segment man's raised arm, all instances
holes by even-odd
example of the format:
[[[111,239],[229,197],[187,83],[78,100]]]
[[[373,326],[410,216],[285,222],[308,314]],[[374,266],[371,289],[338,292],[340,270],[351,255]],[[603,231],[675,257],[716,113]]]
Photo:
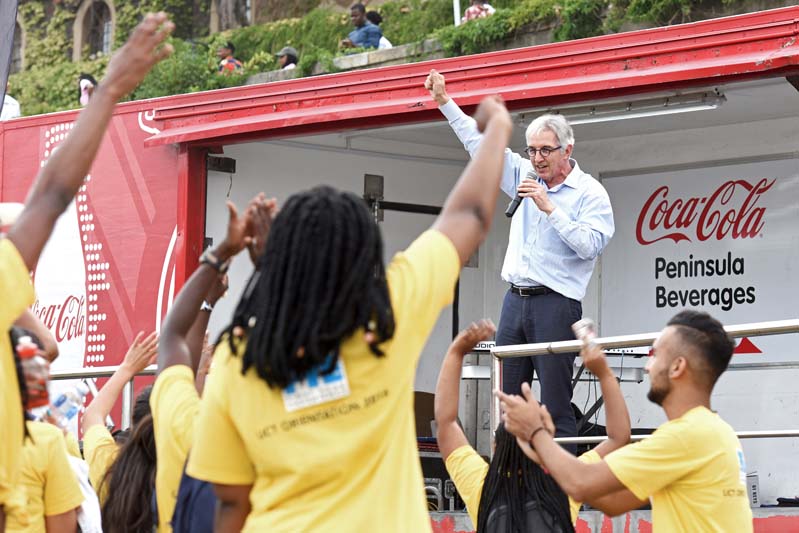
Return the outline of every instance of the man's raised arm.
[[[454,132],[472,158],[475,156],[484,135],[478,130],[475,120],[464,113],[456,103],[449,96],[446,91],[446,82],[444,76],[432,68],[425,82],[425,87],[430,93],[442,113],[447,119]],[[516,187],[529,169],[525,168],[525,159],[506,147],[504,154],[504,161],[500,185],[502,190],[511,197],[516,197]]]

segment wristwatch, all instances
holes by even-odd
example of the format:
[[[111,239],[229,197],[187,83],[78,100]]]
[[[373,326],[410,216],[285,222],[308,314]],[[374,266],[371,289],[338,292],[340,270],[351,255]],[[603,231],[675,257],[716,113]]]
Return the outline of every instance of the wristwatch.
[[[204,300],[201,305],[200,310],[203,311],[212,312],[213,310],[213,305],[211,304],[206,300]]]
[[[221,274],[226,273],[230,265],[230,260],[223,261],[214,254],[209,248],[204,251],[199,260],[200,264],[205,264],[216,270]]]

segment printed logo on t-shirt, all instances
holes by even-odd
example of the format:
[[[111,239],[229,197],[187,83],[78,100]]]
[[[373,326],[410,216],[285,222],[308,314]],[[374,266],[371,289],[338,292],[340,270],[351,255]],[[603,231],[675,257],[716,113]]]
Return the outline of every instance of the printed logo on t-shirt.
[[[320,369],[327,365],[322,365],[309,371],[304,380],[293,382],[282,391],[285,410],[289,412],[326,403],[350,396],[350,391],[348,381],[343,363],[339,358],[333,371],[327,374],[321,374]]]
[[[745,485],[747,476],[746,465],[744,454],[742,450],[737,450],[737,454],[739,465],[739,479],[741,483]]]

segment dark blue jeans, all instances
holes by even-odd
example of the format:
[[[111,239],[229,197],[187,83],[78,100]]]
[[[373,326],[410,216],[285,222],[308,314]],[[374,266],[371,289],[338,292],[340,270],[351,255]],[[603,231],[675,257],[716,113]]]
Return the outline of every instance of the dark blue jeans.
[[[524,297],[513,293],[509,289],[504,299],[496,340],[497,346],[568,340],[575,338],[570,326],[582,317],[582,307],[580,302],[555,293]],[[564,354],[504,359],[502,370],[502,388],[505,393],[520,394],[523,381],[532,382],[534,371],[539,380],[541,391],[540,401],[547,406],[557,428],[556,437],[577,437],[576,420],[571,407],[573,367],[576,354]],[[566,446],[573,454],[577,446]]]

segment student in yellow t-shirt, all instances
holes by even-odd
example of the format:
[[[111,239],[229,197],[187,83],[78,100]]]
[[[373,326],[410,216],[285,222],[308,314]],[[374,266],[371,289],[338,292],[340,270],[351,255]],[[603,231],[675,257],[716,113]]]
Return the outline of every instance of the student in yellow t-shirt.
[[[19,484],[11,503],[7,508],[6,532],[44,533],[74,531],[77,527],[77,509],[84,499],[75,474],[69,462],[63,432],[51,424],[28,421],[27,425],[28,435],[23,446],[21,460]]]
[[[652,356],[646,366],[651,382],[648,399],[664,408],[668,421],[646,439],[611,453],[601,462],[587,466],[563,453],[546,430],[542,430],[540,408],[528,389],[522,390],[527,399],[500,394],[506,412],[504,416],[508,429],[532,443],[538,455],[565,491],[573,497],[585,501],[611,515],[616,515],[641,506],[647,498],[652,502],[653,531],[657,533],[722,532],[750,532],[754,529],[745,484],[746,468],[743,452],[733,429],[710,409],[710,398],[714,385],[729,363],[734,345],[721,324],[705,312],[684,310],[673,317],[654,344]]]
[[[525,457],[526,452],[538,463],[538,457],[526,445],[524,452],[514,437],[510,436],[501,423],[496,430],[494,456],[490,465],[470,446],[457,420],[460,376],[463,359],[477,343],[492,338],[495,331],[492,322],[483,320],[463,331],[452,343],[442,363],[435,394],[435,413],[437,429],[437,442],[448,471],[466,505],[471,519],[478,533],[485,531],[491,513],[498,505],[506,504],[511,511],[506,513],[512,527],[515,521],[524,519],[526,502],[535,501],[547,527],[557,526],[563,531],[572,531],[581,503],[567,497],[553,479]],[[586,463],[593,463],[627,443],[630,435],[630,420],[620,387],[601,349],[594,345],[586,345],[581,354],[585,365],[599,380],[605,402],[608,439],[578,459]],[[555,426],[546,408],[542,407],[542,416],[547,430],[554,435]],[[529,529],[530,524],[515,524],[523,530]],[[520,472],[519,476],[510,476],[508,472]]]
[[[478,151],[451,192],[435,225],[384,267],[381,233],[364,201],[357,195],[322,186],[291,196],[275,218],[258,271],[246,287],[224,341],[218,345],[201,404],[200,416],[187,469],[188,475],[214,483],[220,503],[216,528],[223,531],[369,531],[376,525],[384,532],[431,531],[416,443],[413,407],[413,381],[418,358],[441,310],[450,303],[459,271],[487,234],[493,218],[503,157],[511,131],[510,117],[499,99],[492,96],[481,103],[475,119],[486,135]],[[246,224],[237,235],[229,230],[225,243],[203,258],[201,269],[224,269],[225,262],[242,248]]]
[[[155,492],[157,504],[158,532],[171,533],[174,513],[187,457],[194,441],[195,425],[200,409],[200,399],[204,386],[204,378],[212,352],[208,349],[206,330],[213,307],[228,289],[227,276],[212,269],[198,269],[189,279],[179,293],[162,326],[159,346],[158,373],[150,400],[153,416],[158,462],[155,480]],[[189,531],[213,531],[213,501],[210,509],[205,508],[186,510],[192,524],[184,524]],[[273,199],[269,204],[273,211],[277,207]],[[255,201],[264,209],[260,195]],[[261,234],[261,239],[264,243],[268,234]]]
[[[89,468],[89,480],[97,492],[101,505],[105,503],[109,486],[103,483],[110,468],[116,459],[119,452],[119,445],[106,426],[106,420],[126,384],[149,365],[154,363],[157,355],[157,334],[153,332],[145,337],[144,332],[139,332],[129,347],[119,367],[100,390],[98,394],[86,408],[82,419],[83,437],[83,453]],[[147,386],[137,395],[132,414],[132,428],[136,427],[144,417],[150,414],[149,401],[151,387]]]
[[[81,113],[74,127],[59,148],[51,154],[46,165],[41,169],[28,196],[22,213],[9,229],[6,238],[0,238],[0,295],[4,304],[0,307],[0,363],[0,425],[4,432],[0,445],[0,531],[5,520],[4,506],[10,491],[16,484],[23,441],[23,419],[18,389],[12,385],[14,377],[12,351],[7,334],[9,327],[34,299],[28,272],[34,269],[57,220],[77,193],[94,159],[117,101],[134,89],[154,65],[171,54],[173,48],[168,44],[161,46],[174,27],[164,12],[156,15],[150,14],[134,29],[128,42],[115,53],[108,66],[103,82],[96,90],[91,101]],[[0,221],[0,230],[9,225],[9,221]],[[7,181],[20,178],[12,175]]]

